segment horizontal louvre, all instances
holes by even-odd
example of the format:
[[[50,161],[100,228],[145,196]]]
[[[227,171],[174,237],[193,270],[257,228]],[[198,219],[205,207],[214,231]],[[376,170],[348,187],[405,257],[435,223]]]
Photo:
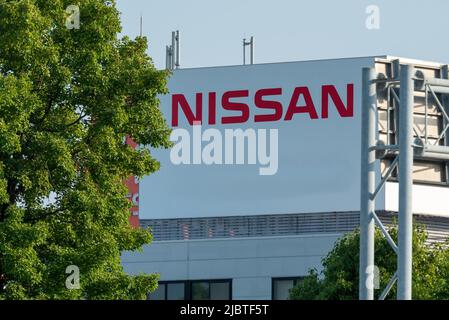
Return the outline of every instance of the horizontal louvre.
[[[349,213],[325,213],[303,214],[274,215],[252,216],[237,216],[204,218],[172,219],[141,220],[141,227],[150,227],[152,231],[154,241],[181,240],[215,238],[229,238],[282,236],[315,233],[343,233],[354,229],[358,224],[359,219],[358,214],[351,212]]]
[[[197,218],[167,219],[141,220],[141,226],[150,228],[152,232],[154,241],[236,238],[263,237],[334,233],[348,233],[359,226],[359,212],[343,212],[341,213],[282,214],[274,215],[240,216]],[[444,241],[449,234],[449,218],[415,215],[415,221],[426,226],[429,236],[429,241]],[[397,215],[392,213],[379,213],[379,217],[388,227]]]

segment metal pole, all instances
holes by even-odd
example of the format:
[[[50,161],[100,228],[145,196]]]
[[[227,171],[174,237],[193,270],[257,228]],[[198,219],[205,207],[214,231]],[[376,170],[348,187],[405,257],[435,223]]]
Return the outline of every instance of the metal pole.
[[[167,44],[166,49],[166,69],[169,69],[169,47]]]
[[[247,64],[246,63],[245,56],[246,56],[246,52],[245,48],[246,46],[246,40],[244,37],[243,42],[243,65]]]
[[[171,70],[174,70],[175,66],[175,49],[172,45],[171,47]]]
[[[442,68],[441,73],[441,78],[445,79],[449,79],[449,66],[445,64]],[[443,105],[447,114],[449,114],[449,99],[447,95],[443,95],[442,99]],[[444,136],[444,144],[449,147],[449,135],[447,131],[446,132]],[[449,181],[449,162],[446,162],[446,181]],[[449,123],[448,119],[443,119],[444,126],[448,125]]]
[[[167,62],[168,68],[166,69],[170,70],[173,70],[173,47],[171,46],[167,46],[167,54],[168,58]]]
[[[253,64],[254,62],[254,38],[255,37],[251,36],[250,45],[250,64]]]
[[[177,29],[175,38],[176,42],[176,60],[175,64],[176,68],[179,68],[180,64],[179,59],[179,30],[178,31]]]
[[[413,181],[412,177],[413,169],[413,117],[414,95],[414,82],[412,78],[414,73],[414,67],[409,65],[402,65],[400,73],[400,97],[399,120],[399,204],[398,233],[398,281],[397,300],[410,300],[412,296],[412,220],[412,191]]]
[[[143,21],[143,17],[141,14],[140,19],[140,37],[142,37],[142,33]]]
[[[172,70],[174,69],[174,50],[172,45],[170,45],[169,48],[169,69]]]
[[[171,54],[171,70],[173,70],[175,66],[175,57],[176,39],[176,35],[175,31],[172,31],[172,37]]]
[[[375,201],[370,197],[375,191],[375,164],[376,126],[377,101],[376,94],[376,85],[374,81],[376,77],[375,68],[363,68],[362,81],[362,113],[361,152],[361,199],[360,222],[360,252],[359,275],[359,300],[373,300],[374,296],[374,221],[373,216],[375,208]]]

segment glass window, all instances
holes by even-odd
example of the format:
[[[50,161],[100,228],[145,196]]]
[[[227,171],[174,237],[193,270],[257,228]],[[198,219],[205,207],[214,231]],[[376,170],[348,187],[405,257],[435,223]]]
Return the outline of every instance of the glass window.
[[[159,284],[157,289],[154,292],[150,293],[148,299],[151,300],[165,300],[166,287],[165,284]]]
[[[208,300],[209,298],[209,282],[196,282],[192,283],[192,300]]]
[[[184,300],[185,298],[185,287],[184,283],[180,282],[181,283],[168,283],[166,284],[167,288],[167,300]]]
[[[230,283],[228,282],[212,282],[210,285],[210,300],[229,300],[230,296]]]
[[[201,280],[199,281],[170,281],[160,282],[156,290],[148,295],[149,300],[231,300],[231,280]]]
[[[299,277],[297,278],[273,279],[273,300],[288,300],[289,296],[289,292],[302,278],[303,277]]]

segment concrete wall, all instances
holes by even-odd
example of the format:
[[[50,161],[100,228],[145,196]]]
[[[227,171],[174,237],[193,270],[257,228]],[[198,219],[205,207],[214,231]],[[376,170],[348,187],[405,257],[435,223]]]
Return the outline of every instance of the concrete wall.
[[[126,272],[131,274],[146,273],[160,273],[160,280],[191,280],[214,279],[232,279],[233,299],[271,299],[271,279],[279,277],[295,277],[305,275],[309,268],[315,267],[320,268],[322,257],[328,253],[340,234],[320,234],[313,235],[255,238],[197,240],[183,241],[167,241],[155,242],[148,246],[145,246],[143,252],[124,252],[122,256],[122,263]]]
[[[434,215],[442,217],[449,217],[449,201],[443,200],[449,198],[449,188],[446,186],[441,186],[425,185],[413,184],[413,195],[412,199],[413,211],[416,214]],[[386,211],[398,212],[399,204],[399,198],[398,194],[399,190],[399,184],[396,182],[387,182],[385,187],[386,193],[384,206]]]

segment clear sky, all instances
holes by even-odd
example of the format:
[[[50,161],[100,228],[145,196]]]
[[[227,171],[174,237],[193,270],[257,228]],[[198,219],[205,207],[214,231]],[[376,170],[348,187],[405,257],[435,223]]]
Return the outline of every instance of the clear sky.
[[[149,38],[149,52],[158,68],[165,68],[165,46],[171,42],[171,31],[179,28],[181,43],[181,68],[194,67],[242,64],[242,38],[255,36],[255,62],[259,63],[376,55],[383,54],[449,63],[449,0],[307,0],[219,0],[117,0],[118,9],[122,12],[122,21],[123,33],[133,38],[139,34],[139,19],[143,15],[143,34]],[[378,5],[380,16],[379,29],[367,30],[365,23],[368,16],[365,9],[370,5]]]
[[[158,68],[165,68],[165,46],[171,42],[171,31],[179,29],[181,41],[181,68],[212,66],[235,65],[242,63],[242,38],[255,36],[255,63],[261,63],[381,55],[388,55],[449,63],[449,0],[231,0],[117,0],[118,9],[122,12],[122,33],[133,38],[139,35],[140,16],[143,15],[143,34],[149,38],[149,54]],[[160,186],[167,187],[182,200],[184,210],[191,207],[191,212],[199,212],[198,207],[205,212],[212,207],[231,212],[235,203],[227,201],[229,208],[220,202],[224,199],[235,199],[236,195],[252,199],[251,208],[262,211],[277,205],[276,199],[285,199],[285,212],[290,212],[297,200],[297,194],[307,194],[305,198],[319,204],[319,194],[310,194],[310,186],[314,185],[322,191],[324,185],[310,182],[286,189],[295,191],[295,195],[284,195],[285,187],[274,190],[271,197],[258,198],[253,191],[263,182],[270,186],[277,185],[286,186],[292,179],[281,159],[279,174],[270,177],[272,184],[249,177],[253,172],[243,168],[234,168],[232,172],[221,168],[210,169],[204,166],[170,167],[150,176],[154,180],[145,179],[141,180],[140,218],[154,218],[153,214],[165,214],[170,211],[178,215],[179,202],[161,201],[157,203],[150,197],[164,191]],[[195,177],[223,177],[231,174],[239,177],[239,188],[250,191],[235,192],[232,179],[211,178],[211,181],[221,181],[215,193],[209,197],[198,197],[196,193],[206,195],[211,184]],[[377,6],[379,13],[379,29],[368,29],[365,24],[370,14],[366,12],[368,6]],[[169,162],[167,156],[153,152],[154,156],[160,160],[163,166]],[[182,191],[183,184],[172,183],[181,178],[189,183],[189,187]],[[309,167],[308,158],[304,157],[297,163]],[[240,205],[239,209],[248,213],[250,209]],[[342,152],[342,156],[346,158],[350,152]],[[303,176],[296,181],[308,181]],[[234,78],[237,83],[247,80]],[[151,204],[151,209],[146,209],[145,204]],[[360,182],[356,182],[353,188],[358,188]],[[299,191],[301,187],[306,189],[303,193]],[[289,149],[281,146],[282,152]],[[333,174],[328,172],[326,179]],[[320,159],[327,159],[325,154]],[[162,196],[155,196],[158,201]],[[200,208],[197,201],[202,201]],[[337,189],[345,190],[346,186]]]

